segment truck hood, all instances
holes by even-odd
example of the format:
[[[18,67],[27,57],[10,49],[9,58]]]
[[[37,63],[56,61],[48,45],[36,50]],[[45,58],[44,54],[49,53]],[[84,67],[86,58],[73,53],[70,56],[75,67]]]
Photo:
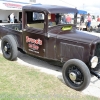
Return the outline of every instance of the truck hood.
[[[61,31],[61,28],[60,30],[56,29],[58,30],[52,30],[48,32],[57,34],[57,38],[59,39],[66,40],[70,40],[83,42],[87,43],[91,43],[99,39],[100,38],[91,34],[88,34],[88,33],[84,31],[80,31],[75,29],[76,30],[66,31]]]

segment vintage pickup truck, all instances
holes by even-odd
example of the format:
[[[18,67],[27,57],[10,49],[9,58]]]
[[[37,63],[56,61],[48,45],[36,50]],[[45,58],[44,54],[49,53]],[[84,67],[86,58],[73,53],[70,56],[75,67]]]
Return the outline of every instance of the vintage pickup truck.
[[[23,6],[22,11],[22,23],[14,24],[1,25],[0,28],[1,47],[3,55],[6,59],[11,60],[11,61],[16,59],[17,58],[18,50],[34,56],[55,61],[59,61],[63,64],[62,71],[63,77],[66,85],[67,85],[73,89],[80,91],[86,88],[89,84],[91,79],[91,75],[96,75],[99,79],[100,77],[98,73],[100,69],[100,63],[99,65],[100,59],[100,38],[92,35],[86,34],[85,32],[77,30],[76,28],[77,18],[77,10],[76,8],[72,8],[60,6],[50,5],[26,5],[28,6]],[[62,20],[64,20],[64,15],[70,15],[71,17],[71,21],[70,23],[66,23]]]

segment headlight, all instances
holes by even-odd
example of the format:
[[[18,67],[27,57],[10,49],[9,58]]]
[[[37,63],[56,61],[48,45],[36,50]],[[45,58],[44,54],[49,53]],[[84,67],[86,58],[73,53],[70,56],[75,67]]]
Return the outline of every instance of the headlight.
[[[95,56],[93,58],[92,56],[91,63],[91,68],[95,68],[97,66],[98,62],[98,58],[99,57]]]

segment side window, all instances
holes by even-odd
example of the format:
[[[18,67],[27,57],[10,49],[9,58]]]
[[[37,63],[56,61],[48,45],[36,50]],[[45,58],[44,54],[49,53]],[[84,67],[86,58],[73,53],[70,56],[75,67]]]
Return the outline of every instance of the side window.
[[[33,12],[30,11],[26,12],[27,16],[27,26],[30,27],[37,29],[42,29],[43,31],[44,27],[44,13],[37,12]]]
[[[34,22],[36,20],[44,20],[44,14],[42,13],[33,12],[33,18]]]

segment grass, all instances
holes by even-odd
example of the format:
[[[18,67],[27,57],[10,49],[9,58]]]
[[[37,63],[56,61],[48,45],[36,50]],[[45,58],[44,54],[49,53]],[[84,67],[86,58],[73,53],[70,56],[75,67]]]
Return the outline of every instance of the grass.
[[[31,67],[26,67],[17,63],[16,61],[9,61],[2,57],[4,56],[0,55],[0,100],[98,100],[100,99],[92,96],[84,95],[80,92],[74,90],[70,88],[65,85],[55,77],[54,76],[43,73],[38,70],[35,69]]]

